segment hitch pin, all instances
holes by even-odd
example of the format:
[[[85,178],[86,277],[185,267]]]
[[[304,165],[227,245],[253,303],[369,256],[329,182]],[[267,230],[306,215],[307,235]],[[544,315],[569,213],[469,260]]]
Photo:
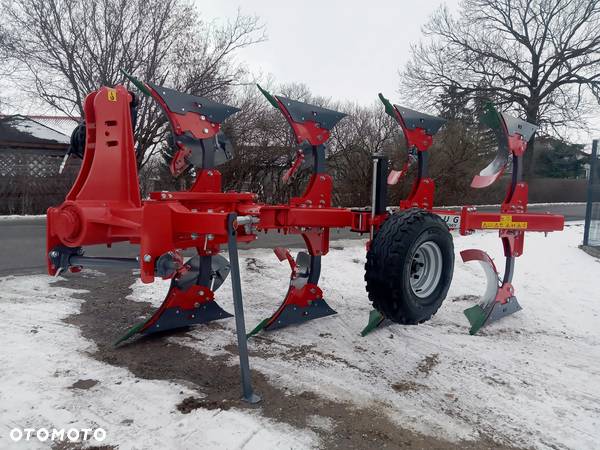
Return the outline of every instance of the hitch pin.
[[[239,225],[243,225],[244,229],[247,234],[251,234],[252,232],[252,226],[260,221],[259,218],[252,216],[249,215],[245,216],[239,216],[237,219],[237,224]]]
[[[206,250],[207,249],[207,245],[208,241],[214,240],[214,235],[209,233],[205,235],[204,250]]]

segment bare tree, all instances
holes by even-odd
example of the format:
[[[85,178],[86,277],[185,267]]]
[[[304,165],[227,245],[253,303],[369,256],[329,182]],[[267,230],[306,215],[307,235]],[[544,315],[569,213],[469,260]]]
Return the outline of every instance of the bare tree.
[[[329,162],[331,169],[335,176],[335,198],[338,203],[349,206],[360,206],[370,204],[370,188],[372,175],[373,155],[377,153],[384,153],[388,156],[393,168],[401,165],[400,161],[405,150],[399,128],[392,118],[387,115],[380,102],[367,107],[351,104],[341,105],[338,109],[349,114],[333,129]]]
[[[513,108],[527,121],[541,125],[545,130],[560,135],[567,126],[584,125],[586,116],[600,97],[600,0],[463,0],[457,17],[451,15],[445,7],[440,8],[423,29],[425,40],[412,47],[412,58],[401,75],[404,85],[412,97],[420,93],[420,100],[433,104],[450,88],[459,94],[472,99],[488,98],[508,108]],[[525,175],[533,175],[533,139],[525,155]]]
[[[4,15],[3,23],[12,43],[11,58],[24,69],[19,85],[23,90],[32,92],[51,107],[68,115],[81,116],[84,96],[102,85],[113,85],[124,81],[120,68],[144,80],[166,85],[198,95],[208,95],[214,98],[227,95],[227,90],[246,72],[233,58],[235,51],[264,39],[263,27],[257,18],[239,15],[223,26],[202,22],[194,9],[182,0],[2,0]],[[142,101],[136,134],[138,163],[143,164],[149,157],[148,149],[154,148],[164,136],[164,120],[151,102]]]
[[[4,26],[0,22],[0,89],[5,88],[13,73],[14,69],[13,65],[10,62],[10,55],[13,49],[11,40],[9,38],[8,32]],[[4,96],[0,94],[0,114],[5,108],[7,103]]]
[[[7,61],[9,52],[11,48],[8,37],[5,27],[0,24],[0,63],[3,63]]]

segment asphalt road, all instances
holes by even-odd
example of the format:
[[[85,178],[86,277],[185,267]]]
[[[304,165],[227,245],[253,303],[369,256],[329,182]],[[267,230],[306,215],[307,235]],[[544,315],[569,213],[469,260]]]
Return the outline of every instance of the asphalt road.
[[[45,243],[46,223],[45,218],[21,218],[13,220],[0,218],[0,276],[40,273],[45,273]],[[258,239],[252,245],[241,245],[240,248],[273,248],[279,246],[296,247],[304,244],[302,240],[298,235],[285,235],[274,233],[260,234]],[[564,215],[567,221],[583,220],[585,213],[585,204],[556,204],[554,205],[530,205],[529,212],[547,212]],[[98,256],[131,257],[136,256],[137,247],[126,243],[113,244],[111,249],[101,246],[94,246],[86,247],[86,256]],[[358,234],[345,230],[332,230],[331,239],[365,238]],[[489,208],[480,207],[479,210],[484,211]]]

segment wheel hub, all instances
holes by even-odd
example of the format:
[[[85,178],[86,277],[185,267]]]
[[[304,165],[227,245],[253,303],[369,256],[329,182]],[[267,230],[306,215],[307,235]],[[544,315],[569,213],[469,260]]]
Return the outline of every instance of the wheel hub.
[[[425,241],[415,251],[411,262],[410,283],[411,289],[416,296],[420,298],[426,298],[433,292],[438,285],[441,278],[443,264],[442,253],[438,245],[432,241]]]

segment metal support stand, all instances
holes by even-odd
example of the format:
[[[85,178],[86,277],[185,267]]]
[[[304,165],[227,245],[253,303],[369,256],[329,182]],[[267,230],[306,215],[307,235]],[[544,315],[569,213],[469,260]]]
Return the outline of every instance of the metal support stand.
[[[596,165],[598,158],[598,140],[593,140],[592,147],[590,162],[590,174],[588,183],[588,187],[586,209],[584,230],[583,245],[588,247],[589,243],[589,235],[591,222],[592,210],[592,205],[594,194],[594,178],[596,169]]]
[[[251,404],[259,403],[262,400],[260,396],[253,392],[251,381],[245,324],[239,265],[238,253],[236,235],[236,222],[237,216],[234,212],[228,215],[228,248],[231,272],[230,271],[234,304],[234,309],[240,364],[243,395],[242,399]]]
[[[373,221],[374,223],[376,205],[377,193],[377,181],[378,167],[379,159],[375,157],[371,159],[373,159],[373,170],[372,181],[371,216],[371,223],[369,231],[369,240],[372,241],[374,233],[374,226]]]
[[[388,164],[388,158],[381,154],[374,154],[372,157],[373,165],[371,201],[371,223],[369,235],[370,240],[373,240],[374,230],[374,223],[375,216],[386,212],[387,204],[387,186]]]

